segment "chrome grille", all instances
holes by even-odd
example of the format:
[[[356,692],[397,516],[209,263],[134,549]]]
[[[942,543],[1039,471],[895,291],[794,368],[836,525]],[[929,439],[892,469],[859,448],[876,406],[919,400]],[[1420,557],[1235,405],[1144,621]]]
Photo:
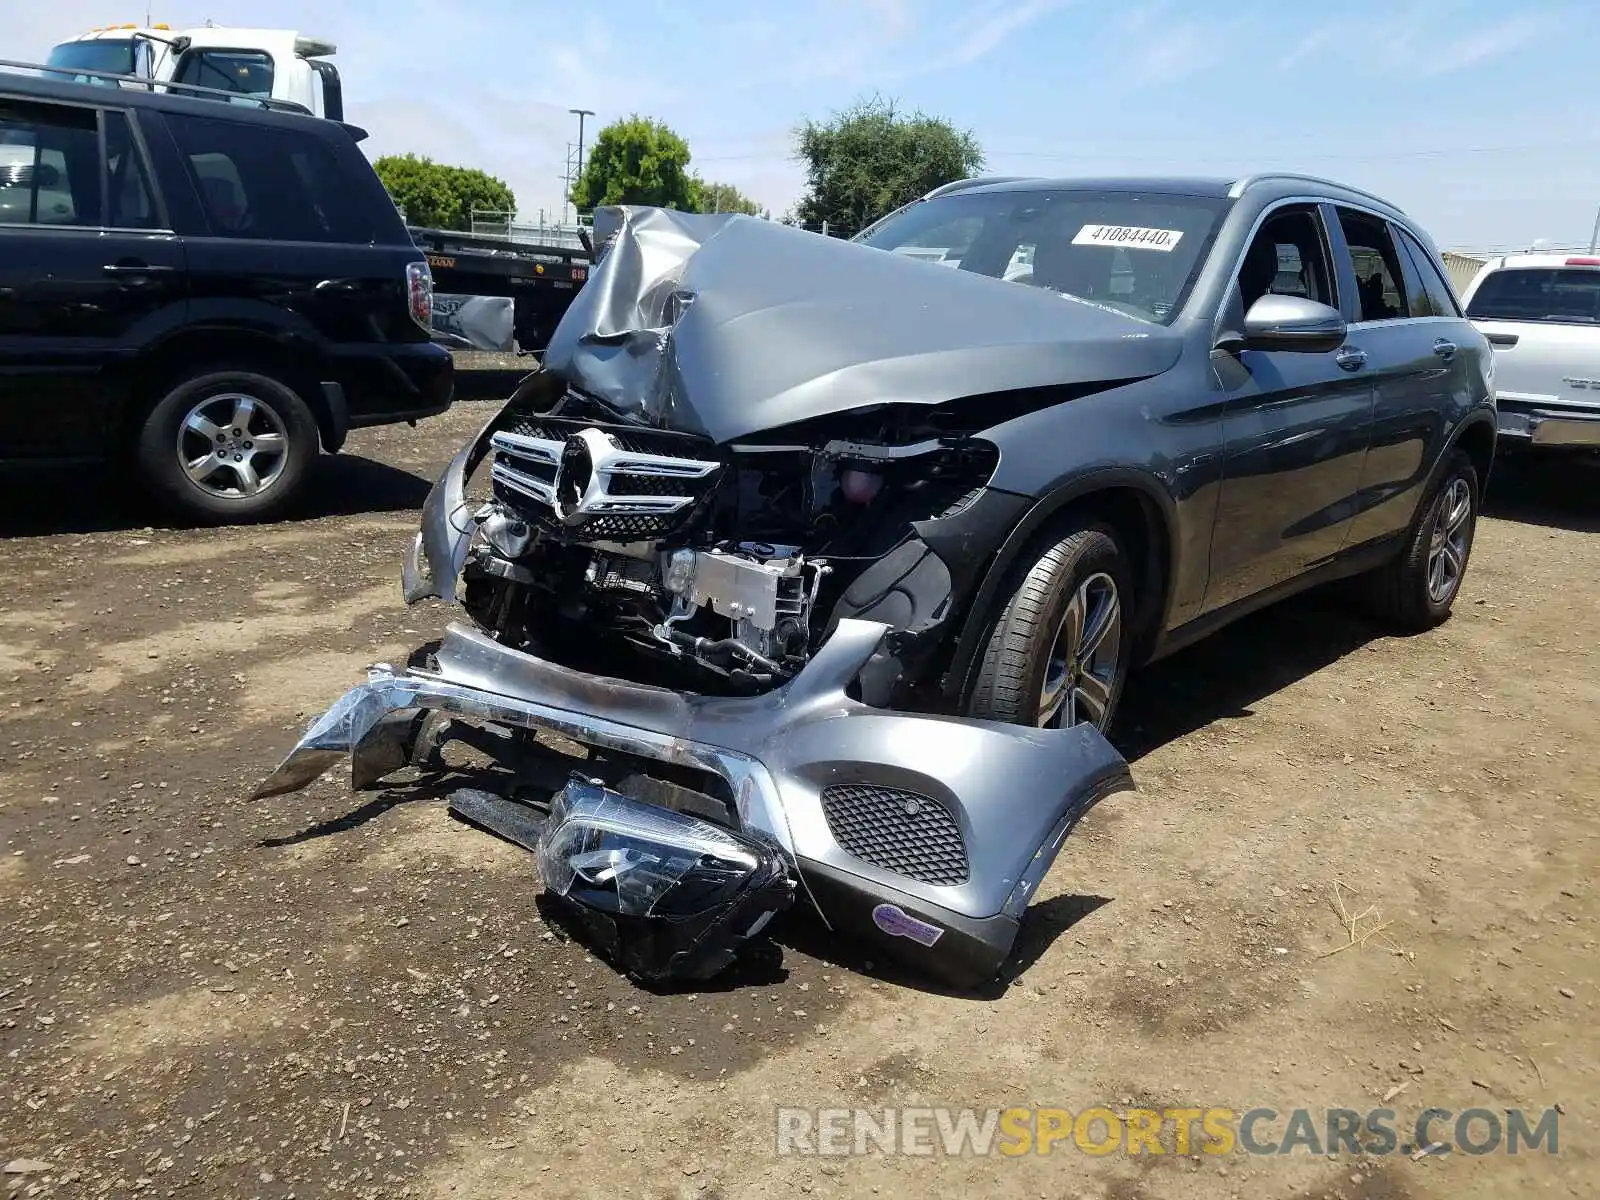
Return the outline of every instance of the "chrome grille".
[[[956,885],[968,880],[969,868],[964,841],[957,820],[948,808],[932,798],[909,790],[860,785],[827,785],[821,792],[822,809],[833,837],[844,850],[867,863],[931,885]]]
[[[642,540],[662,537],[677,527],[716,483],[722,464],[716,457],[699,457],[713,451],[710,441],[670,432],[618,428],[556,418],[529,419],[492,436],[491,476],[497,496],[535,522],[581,540]]]

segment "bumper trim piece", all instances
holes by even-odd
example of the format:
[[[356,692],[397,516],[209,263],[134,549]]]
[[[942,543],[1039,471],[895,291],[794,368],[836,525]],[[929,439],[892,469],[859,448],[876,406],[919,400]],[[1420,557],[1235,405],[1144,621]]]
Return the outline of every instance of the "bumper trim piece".
[[[1600,410],[1539,408],[1535,407],[1509,407],[1502,402],[1498,418],[1498,434],[1509,441],[1550,449],[1600,448]]]

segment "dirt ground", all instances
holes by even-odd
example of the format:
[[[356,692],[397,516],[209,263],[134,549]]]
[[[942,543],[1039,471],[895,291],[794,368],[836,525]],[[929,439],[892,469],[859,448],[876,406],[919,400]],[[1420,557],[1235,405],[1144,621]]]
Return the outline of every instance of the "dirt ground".
[[[354,794],[337,771],[303,794],[255,804],[244,798],[314,717],[374,661],[396,659],[437,634],[449,613],[401,604],[398,565],[428,483],[490,410],[474,402],[419,426],[358,432],[344,456],[323,460],[306,516],[261,529],[162,528],[109,485],[66,476],[0,484],[0,1164],[0,1196],[729,1197],[952,1195],[1154,1200],[1273,1197],[1367,1200],[1600,1194],[1600,975],[1593,876],[1599,856],[1600,470],[1550,468],[1497,478],[1455,619],[1429,635],[1397,640],[1315,596],[1285,603],[1134,679],[1118,736],[1139,788],[1103,803],[1071,838],[1025,928],[1012,982],[983,996],[934,994],[791,921],[778,968],[738,975],[715,990],[658,996],[634,987],[540,921],[529,856],[450,820],[439,797],[415,788]],[[775,1106],[1005,1106],[1371,1109],[1388,1103],[1404,1142],[1422,1109],[1561,1109],[1558,1155],[1084,1154],[1067,1141],[1048,1156],[779,1157]],[[1366,934],[1353,947],[1335,892]]]

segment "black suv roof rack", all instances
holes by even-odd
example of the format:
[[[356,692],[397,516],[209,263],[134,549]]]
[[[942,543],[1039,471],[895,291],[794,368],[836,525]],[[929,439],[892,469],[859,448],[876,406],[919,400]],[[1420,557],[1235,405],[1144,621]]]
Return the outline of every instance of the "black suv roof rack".
[[[1311,183],[1323,187],[1342,191],[1368,199],[1398,213],[1403,213],[1402,209],[1391,201],[1374,193],[1334,180],[1308,174],[1288,172],[1263,172],[1242,177],[1234,181],[1229,190],[1230,196],[1237,198],[1247,189],[1260,183],[1278,181]]]
[[[119,86],[132,85],[139,90],[155,93],[170,93],[209,99],[219,99],[269,110],[314,115],[307,107],[296,102],[165,80],[159,80],[82,67],[61,67],[29,62],[0,59],[0,68],[9,71],[29,71],[68,77],[63,82],[73,82],[80,76],[116,82]]]

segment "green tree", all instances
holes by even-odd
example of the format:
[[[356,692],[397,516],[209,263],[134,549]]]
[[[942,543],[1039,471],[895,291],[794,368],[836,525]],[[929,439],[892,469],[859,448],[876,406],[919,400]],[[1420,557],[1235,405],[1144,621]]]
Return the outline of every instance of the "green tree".
[[[825,220],[843,232],[855,232],[894,209],[943,184],[974,175],[983,167],[984,155],[972,132],[955,129],[948,121],[919,112],[903,115],[893,100],[879,97],[861,101],[823,122],[808,120],[795,132],[796,157],[805,165],[807,185],[794,213],[802,223],[813,226]]]
[[[695,211],[706,213],[729,212],[757,216],[763,213],[763,208],[759,203],[743,193],[735,185],[705,180],[693,175],[691,183],[691,201]]]
[[[381,182],[412,225],[457,230],[470,230],[473,209],[515,212],[516,203],[513,191],[506,183],[480,170],[437,163],[430,158],[409,154],[382,156],[373,164]]]
[[[695,209],[694,178],[689,172],[690,150],[684,139],[663,123],[636,114],[601,129],[590,152],[582,174],[574,186],[570,198],[581,212],[603,205],[634,204],[689,210]]]

